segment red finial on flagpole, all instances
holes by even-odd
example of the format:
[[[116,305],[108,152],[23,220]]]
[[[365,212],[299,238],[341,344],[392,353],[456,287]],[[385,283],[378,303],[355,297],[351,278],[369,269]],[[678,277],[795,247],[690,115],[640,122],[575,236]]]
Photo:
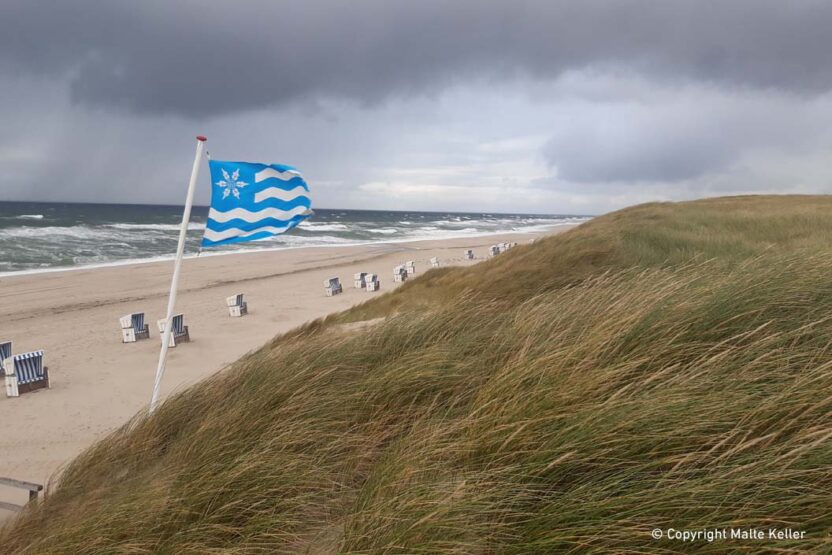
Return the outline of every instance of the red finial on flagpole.
[[[206,137],[202,135],[198,135],[196,138],[198,141],[203,142],[207,141],[207,137]]]

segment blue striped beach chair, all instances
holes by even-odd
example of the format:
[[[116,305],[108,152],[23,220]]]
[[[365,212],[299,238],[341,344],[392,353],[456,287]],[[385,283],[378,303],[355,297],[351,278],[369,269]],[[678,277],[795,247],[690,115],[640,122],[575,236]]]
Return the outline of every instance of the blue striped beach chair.
[[[226,298],[226,303],[229,310],[229,315],[233,317],[240,317],[243,315],[247,314],[247,304],[244,300],[244,294],[240,293]]]
[[[338,277],[335,277],[324,280],[324,284],[326,296],[333,296],[342,293],[342,286]]]
[[[120,322],[122,334],[122,339],[124,343],[131,342],[136,342],[137,340],[149,338],[149,326],[145,322],[145,317],[144,313],[131,313],[120,318]]]
[[[21,394],[49,387],[48,369],[44,364],[44,352],[40,350],[11,356],[6,359],[5,365],[5,383],[7,396],[16,397]]]
[[[184,314],[177,314],[172,317],[172,330],[169,344],[169,348],[174,347],[179,343],[188,342],[190,341],[188,326],[184,325]],[[157,326],[161,337],[164,333],[166,320],[164,319],[157,320]]]
[[[0,376],[5,376],[5,360],[12,356],[12,341],[0,343]]]

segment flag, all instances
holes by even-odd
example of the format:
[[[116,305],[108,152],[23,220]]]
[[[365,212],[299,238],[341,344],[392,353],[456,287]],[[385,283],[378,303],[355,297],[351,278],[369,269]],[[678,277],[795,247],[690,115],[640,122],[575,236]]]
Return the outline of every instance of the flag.
[[[308,186],[299,172],[292,167],[283,165],[210,160],[209,164],[212,186],[211,205],[202,242],[202,247],[212,247],[227,244],[264,239],[288,231],[312,214]]]

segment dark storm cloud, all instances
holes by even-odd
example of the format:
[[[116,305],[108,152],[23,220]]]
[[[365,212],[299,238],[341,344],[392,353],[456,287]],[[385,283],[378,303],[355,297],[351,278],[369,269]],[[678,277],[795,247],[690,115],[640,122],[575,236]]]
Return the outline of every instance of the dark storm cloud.
[[[66,75],[74,101],[90,106],[109,105],[139,113],[205,116],[278,105],[300,99],[335,96],[372,104],[392,96],[436,91],[448,84],[474,77],[503,80],[519,78],[549,79],[574,68],[625,69],[653,78],[715,82],[724,86],[771,88],[812,93],[832,89],[832,64],[828,63],[832,22],[832,2],[804,0],[694,0],[666,2],[651,0],[583,0],[563,3],[550,0],[361,1],[267,2],[154,1],[62,2],[7,0],[0,4],[0,69],[5,66],[19,75]]]

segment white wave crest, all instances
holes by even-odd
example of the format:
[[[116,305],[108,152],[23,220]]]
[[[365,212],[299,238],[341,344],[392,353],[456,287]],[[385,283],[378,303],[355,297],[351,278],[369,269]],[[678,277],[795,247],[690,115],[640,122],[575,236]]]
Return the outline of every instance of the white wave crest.
[[[180,224],[137,224],[119,223],[117,224],[108,224],[104,226],[113,229],[128,230],[167,231],[180,231]],[[201,230],[205,228],[205,224],[198,222],[191,222],[187,225],[189,230]]]
[[[0,230],[0,238],[14,238],[25,239],[29,238],[38,239],[43,239],[47,237],[66,237],[76,239],[101,239],[106,233],[102,234],[102,230],[87,226],[71,226],[63,227],[57,226],[35,227],[12,227]]]
[[[309,231],[347,231],[350,229],[347,225],[341,224],[332,224],[320,223],[308,221],[304,221],[299,227],[301,227]]]

